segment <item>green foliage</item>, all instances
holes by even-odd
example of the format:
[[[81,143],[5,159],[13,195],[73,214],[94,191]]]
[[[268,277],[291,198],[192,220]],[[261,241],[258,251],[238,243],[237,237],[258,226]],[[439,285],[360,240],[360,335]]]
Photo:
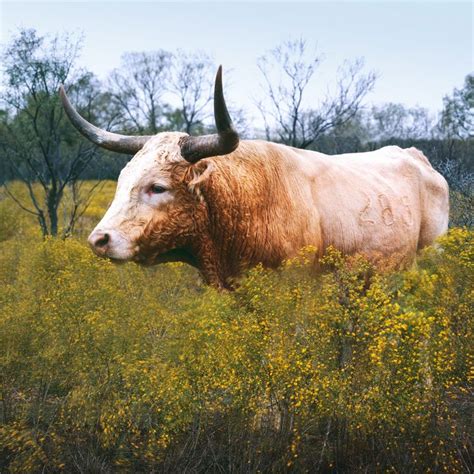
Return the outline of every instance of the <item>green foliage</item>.
[[[59,227],[63,227],[64,235],[71,233],[77,216],[90,196],[81,191],[79,178],[98,154],[95,148],[85,145],[83,140],[65,116],[58,92],[60,85],[65,84],[69,94],[76,105],[90,120],[98,116],[99,85],[93,74],[77,68],[76,63],[80,40],[68,35],[42,36],[32,29],[21,29],[1,51],[3,85],[0,92],[0,105],[6,109],[0,116],[0,152],[2,156],[2,171],[7,171],[5,181],[12,177],[19,179],[28,187],[28,193],[21,199],[12,192],[19,209],[35,216],[43,236],[58,235]],[[62,199],[68,191],[73,198],[72,206],[66,210]],[[63,215],[58,212],[62,205]]]
[[[416,267],[392,274],[377,274],[361,257],[344,258],[333,249],[321,262],[326,271],[316,278],[311,269],[311,248],[275,272],[257,267],[249,272],[234,293],[221,293],[201,285],[195,272],[185,265],[171,264],[145,270],[131,264],[118,266],[94,257],[83,243],[74,240],[6,241],[0,244],[0,355],[2,394],[0,413],[0,470],[13,472],[60,471],[72,472],[161,471],[181,472],[244,471],[381,471],[460,472],[468,468],[474,370],[473,297],[473,232],[457,228],[422,255]]]
[[[443,98],[444,108],[442,112],[440,124],[441,131],[446,135],[450,137],[467,138],[473,138],[474,134],[474,74],[468,74],[465,78],[464,85],[462,89],[455,88],[451,96],[446,96]]]
[[[21,239],[41,236],[37,228],[35,217],[30,214],[23,211],[15,204],[4,188],[0,188],[0,242],[14,238]],[[17,195],[21,200],[25,199],[27,192],[26,187],[17,182],[9,184],[8,188],[11,192]]]

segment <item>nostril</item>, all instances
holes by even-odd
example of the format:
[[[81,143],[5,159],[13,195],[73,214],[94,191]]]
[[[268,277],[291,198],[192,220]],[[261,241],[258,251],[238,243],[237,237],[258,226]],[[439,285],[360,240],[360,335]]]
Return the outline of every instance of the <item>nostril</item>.
[[[108,233],[104,233],[95,241],[94,246],[99,248],[103,248],[104,247],[108,244],[110,239],[110,235]]]

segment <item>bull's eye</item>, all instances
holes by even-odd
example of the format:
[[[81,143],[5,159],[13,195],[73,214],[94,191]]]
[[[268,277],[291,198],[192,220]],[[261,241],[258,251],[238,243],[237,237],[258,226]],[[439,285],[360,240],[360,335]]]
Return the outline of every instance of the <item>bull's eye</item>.
[[[164,192],[168,190],[167,189],[157,184],[154,184],[150,186],[149,192],[153,194],[159,194]]]

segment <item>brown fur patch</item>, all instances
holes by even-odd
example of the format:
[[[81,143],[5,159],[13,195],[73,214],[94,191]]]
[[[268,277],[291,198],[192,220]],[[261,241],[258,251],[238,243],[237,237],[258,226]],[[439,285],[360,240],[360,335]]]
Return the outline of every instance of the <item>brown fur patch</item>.
[[[227,287],[231,278],[240,274],[242,270],[258,263],[274,268],[289,256],[289,247],[295,252],[306,244],[300,230],[305,227],[304,218],[287,192],[288,183],[284,182],[287,173],[281,167],[278,148],[269,146],[271,152],[264,156],[249,142],[240,145],[237,151],[230,156],[203,160],[194,165],[177,163],[170,166],[170,173],[174,180],[175,202],[171,203],[146,226],[138,242],[140,248],[138,262],[150,265],[158,261],[160,255],[177,248],[192,254],[206,281],[221,287]],[[202,181],[198,180],[211,165],[213,170]],[[299,221],[289,226],[288,219]]]

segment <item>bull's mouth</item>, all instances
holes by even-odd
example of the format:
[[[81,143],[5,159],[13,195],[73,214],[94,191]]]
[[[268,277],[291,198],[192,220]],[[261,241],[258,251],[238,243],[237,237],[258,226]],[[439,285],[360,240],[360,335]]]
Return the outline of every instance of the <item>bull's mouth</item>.
[[[197,266],[197,260],[193,254],[189,250],[185,248],[179,248],[170,250],[159,255],[158,256],[155,262],[156,263],[181,262],[186,263],[195,267]]]
[[[198,264],[197,260],[189,249],[185,248],[176,248],[164,252],[148,256],[140,254],[139,251],[131,260],[140,265],[145,266],[151,266],[163,263],[180,262],[188,264],[196,268]]]
[[[104,257],[111,261],[112,263],[118,265],[122,265],[126,263],[131,261],[131,259],[120,259],[112,257]]]

